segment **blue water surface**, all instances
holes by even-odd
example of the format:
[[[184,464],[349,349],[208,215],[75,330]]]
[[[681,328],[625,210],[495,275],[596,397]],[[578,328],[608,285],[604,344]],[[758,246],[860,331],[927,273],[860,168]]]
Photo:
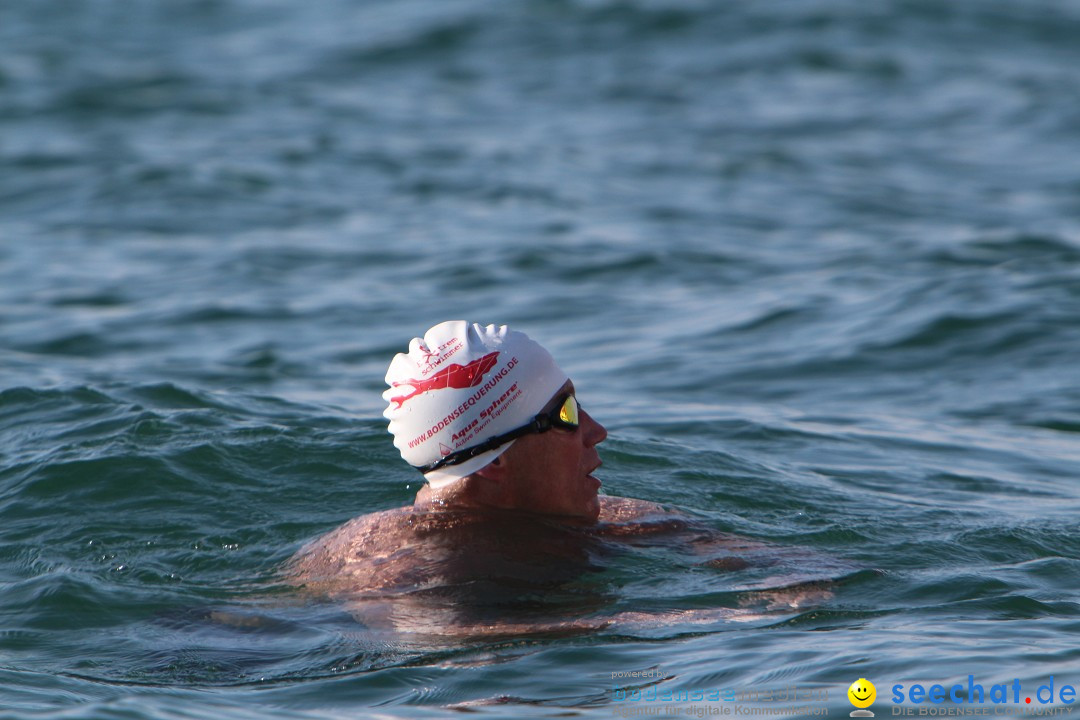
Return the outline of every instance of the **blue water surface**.
[[[815,708],[846,717],[848,685],[862,677],[878,685],[877,716],[891,714],[893,685],[1022,682],[1025,698],[1045,683],[1080,685],[1080,442],[1080,94],[1080,6],[1070,0],[809,0],[755,3],[696,0],[383,0],[154,2],[19,0],[0,4],[0,718],[612,717],[629,714],[618,692],[800,689],[828,695]],[[709,527],[808,553],[803,573],[831,578],[830,597],[803,607],[777,606],[757,618],[608,629],[594,633],[437,642],[373,634],[341,608],[304,599],[281,580],[280,567],[303,543],[354,516],[410,503],[420,480],[391,447],[379,399],[389,358],[436,321],[508,322],[548,346],[611,437],[601,448],[605,492],[678,506]],[[623,557],[600,578],[608,612],[674,612],[746,605],[755,578],[677,560],[677,548],[658,547]],[[1071,707],[1058,696],[1050,705],[1011,703],[1002,713]],[[750,706],[806,716],[760,698]],[[615,673],[652,671],[634,682]]]

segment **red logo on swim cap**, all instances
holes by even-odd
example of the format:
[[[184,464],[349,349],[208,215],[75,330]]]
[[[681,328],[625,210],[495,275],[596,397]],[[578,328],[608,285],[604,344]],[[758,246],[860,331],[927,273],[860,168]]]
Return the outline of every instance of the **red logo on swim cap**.
[[[407,385],[413,386],[414,390],[410,394],[389,398],[399,408],[408,400],[426,391],[451,388],[456,389],[464,389],[479,385],[483,377],[496,363],[500,352],[496,351],[464,365],[452,364],[425,379],[412,379],[401,382],[393,382],[392,387]]]

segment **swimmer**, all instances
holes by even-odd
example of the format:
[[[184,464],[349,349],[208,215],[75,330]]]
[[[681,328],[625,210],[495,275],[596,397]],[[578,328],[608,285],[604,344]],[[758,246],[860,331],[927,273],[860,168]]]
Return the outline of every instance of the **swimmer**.
[[[587,580],[614,554],[650,544],[679,548],[705,566],[726,572],[775,561],[775,548],[711,530],[687,515],[644,500],[598,495],[602,483],[593,475],[602,464],[596,447],[607,437],[606,429],[578,403],[575,386],[546,350],[522,332],[452,320],[435,326],[394,358],[387,373],[384,416],[402,457],[422,474],[426,482],[411,505],[358,517],[304,547],[289,564],[289,579],[312,593],[341,602],[369,628],[441,635],[514,635],[539,632],[578,632],[612,626],[673,622],[711,622],[740,615],[739,609],[603,614],[612,599]],[[793,588],[781,599],[789,609],[828,593],[813,586]]]

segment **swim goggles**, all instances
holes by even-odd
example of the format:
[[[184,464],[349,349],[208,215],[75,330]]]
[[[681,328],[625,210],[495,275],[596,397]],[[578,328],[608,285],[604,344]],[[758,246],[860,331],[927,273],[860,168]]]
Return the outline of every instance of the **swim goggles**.
[[[574,430],[579,427],[579,406],[574,394],[567,394],[552,410],[538,414],[527,424],[503,434],[495,436],[473,447],[451,453],[433,462],[417,468],[424,474],[449,465],[456,465],[501,446],[524,435],[533,433],[540,434],[557,427],[568,430]]]

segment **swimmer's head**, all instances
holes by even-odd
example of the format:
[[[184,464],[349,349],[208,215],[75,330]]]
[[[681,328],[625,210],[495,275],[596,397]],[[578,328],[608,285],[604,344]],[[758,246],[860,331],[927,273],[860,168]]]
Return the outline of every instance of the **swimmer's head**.
[[[421,470],[432,488],[441,488],[490,464],[513,444],[513,439],[488,450],[484,444],[528,423],[569,380],[547,351],[523,333],[503,326],[471,324],[461,321],[447,321],[433,327],[421,338],[412,339],[408,353],[398,353],[391,364],[385,378],[389,386],[382,396],[389,404],[384,411],[395,445],[408,463]]]

